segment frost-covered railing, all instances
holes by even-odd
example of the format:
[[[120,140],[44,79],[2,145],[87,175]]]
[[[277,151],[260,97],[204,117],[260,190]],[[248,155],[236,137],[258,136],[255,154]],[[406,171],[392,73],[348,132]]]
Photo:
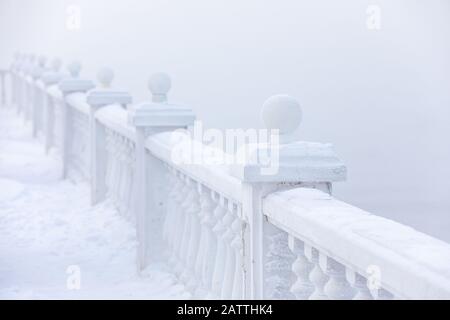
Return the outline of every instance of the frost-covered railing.
[[[390,220],[375,216],[331,197],[332,183],[346,179],[346,169],[329,144],[297,142],[293,133],[300,123],[301,110],[296,100],[286,96],[274,96],[264,104],[262,115],[267,128],[280,130],[280,144],[257,143],[242,163],[192,163],[176,156],[193,150],[206,150],[210,161],[224,154],[219,150],[212,150],[190,136],[195,117],[190,108],[166,102],[171,83],[166,74],[156,74],[148,81],[153,97],[150,102],[131,105],[131,97],[123,91],[111,90],[112,72],[104,68],[99,74],[100,88],[93,88],[93,83],[79,78],[80,64],[69,64],[70,75],[60,74],[57,60],[47,69],[45,59],[21,56],[13,64],[10,71],[12,85],[11,98],[19,113],[31,121],[34,135],[44,134],[46,150],[56,147],[63,160],[63,178],[70,170],[90,182],[92,205],[108,199],[114,203],[120,213],[135,221],[139,243],[138,266],[141,271],[151,262],[165,258],[175,274],[194,298],[309,299],[381,299],[450,298],[450,245]],[[267,164],[261,157],[267,150],[276,155],[276,170],[264,175]]]

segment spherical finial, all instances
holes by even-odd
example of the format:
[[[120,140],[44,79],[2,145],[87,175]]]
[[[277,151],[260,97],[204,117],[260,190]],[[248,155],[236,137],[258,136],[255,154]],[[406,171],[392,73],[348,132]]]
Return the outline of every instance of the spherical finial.
[[[45,56],[41,55],[40,57],[39,55],[38,62],[39,66],[43,68],[44,68],[46,63],[47,59]]]
[[[302,110],[298,101],[293,97],[286,95],[275,95],[266,100],[266,101],[263,105],[261,113],[263,121],[267,129],[278,129],[281,136],[282,135],[288,135],[294,132],[300,124],[302,119]]]
[[[171,81],[170,76],[165,73],[161,72],[153,74],[149,79],[148,84],[149,91],[150,90],[151,91],[153,96],[152,99],[153,102],[166,102],[167,100],[167,94],[171,87]]]
[[[110,88],[112,81],[114,78],[114,71],[110,68],[106,68],[106,67],[100,69],[97,74],[97,78],[99,82],[103,88]]]
[[[73,78],[77,78],[78,77],[81,70],[81,63],[78,61],[73,61],[67,67],[70,74]]]
[[[57,72],[59,71],[62,64],[62,63],[61,59],[57,58],[54,58],[51,63],[51,68],[52,66],[53,71]]]

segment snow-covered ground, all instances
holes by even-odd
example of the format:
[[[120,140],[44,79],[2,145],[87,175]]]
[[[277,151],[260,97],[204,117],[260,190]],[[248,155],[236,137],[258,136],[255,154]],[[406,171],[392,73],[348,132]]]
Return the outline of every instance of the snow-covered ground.
[[[31,138],[31,129],[9,110],[0,109],[0,299],[100,299],[105,298],[168,299],[187,298],[183,286],[176,284],[175,278],[166,269],[164,265],[156,265],[149,267],[144,276],[137,276],[135,264],[136,240],[134,227],[114,210],[113,206],[106,202],[91,208],[89,204],[89,189],[85,183],[59,179],[61,165],[56,155],[45,156],[42,142]],[[80,288],[76,290],[77,276],[79,270]]]

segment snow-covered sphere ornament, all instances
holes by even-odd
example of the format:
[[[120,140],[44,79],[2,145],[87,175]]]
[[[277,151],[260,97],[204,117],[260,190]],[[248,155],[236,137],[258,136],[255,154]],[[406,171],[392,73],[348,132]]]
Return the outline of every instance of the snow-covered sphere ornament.
[[[171,79],[169,75],[165,73],[161,72],[160,72],[153,74],[149,79],[148,83],[148,87],[151,92],[153,96],[153,101],[156,102],[163,102],[167,100],[167,94],[171,87]]]
[[[302,110],[298,101],[294,98],[288,95],[274,95],[264,102],[261,113],[262,119],[267,129],[278,129],[280,134],[289,134],[294,132],[300,125],[302,118]]]
[[[114,71],[110,68],[108,68],[104,67],[99,70],[97,74],[97,79],[103,88],[110,88],[112,82],[114,78]]]

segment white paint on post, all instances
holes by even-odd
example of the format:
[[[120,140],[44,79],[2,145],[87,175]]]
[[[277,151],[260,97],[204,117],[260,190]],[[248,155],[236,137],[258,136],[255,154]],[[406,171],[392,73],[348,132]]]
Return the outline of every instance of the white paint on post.
[[[89,145],[90,151],[90,173],[91,195],[91,204],[94,205],[105,199],[107,190],[106,181],[107,158],[106,141],[106,135],[105,128],[102,124],[98,122],[95,116],[97,111],[103,107],[112,104],[117,103],[125,107],[132,102],[131,95],[126,92],[111,89],[111,85],[114,78],[114,73],[112,69],[108,68],[103,68],[98,71],[97,78],[99,83],[99,87],[88,92],[86,98],[87,102],[90,106],[89,113],[89,121],[90,141]]]

